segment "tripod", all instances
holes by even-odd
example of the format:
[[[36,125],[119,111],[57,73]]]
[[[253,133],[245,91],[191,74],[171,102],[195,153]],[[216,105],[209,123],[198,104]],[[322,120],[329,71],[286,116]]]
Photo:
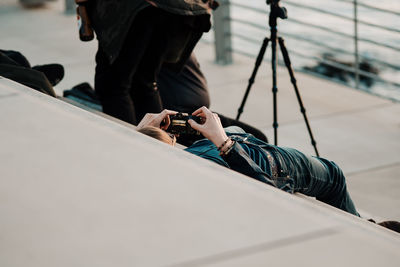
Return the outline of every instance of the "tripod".
[[[311,140],[311,144],[313,145],[316,155],[319,156],[319,155],[309,122],[306,113],[299,91],[292,67],[288,52],[285,46],[283,38],[277,36],[277,18],[286,19],[287,17],[287,9],[279,6],[279,0],[266,0],[267,5],[270,5],[269,25],[270,27],[270,38],[265,37],[256,60],[254,68],[241,104],[238,110],[236,120],[239,120],[251,88],[255,80],[256,75],[263,58],[269,42],[271,42],[272,52],[272,58],[271,58],[273,85],[272,89],[273,95],[273,117],[274,139],[274,143],[276,146],[278,142],[277,131],[278,127],[277,116],[277,94],[278,90],[277,85],[277,75],[276,71],[277,65],[276,49],[278,41],[284,60],[286,68],[287,68],[295,91],[300,108],[300,110],[303,115]]]

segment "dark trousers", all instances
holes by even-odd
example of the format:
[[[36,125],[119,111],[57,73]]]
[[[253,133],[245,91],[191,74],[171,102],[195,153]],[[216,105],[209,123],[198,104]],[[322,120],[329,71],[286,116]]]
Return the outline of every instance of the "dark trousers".
[[[125,39],[124,44],[117,58],[110,64],[108,59],[100,44],[96,57],[95,89],[103,106],[103,111],[110,115],[135,125],[143,118],[146,113],[156,113],[162,111],[163,107],[157,85],[157,76],[164,63],[175,63],[179,67],[186,61],[195,45],[201,36],[202,32],[198,31],[190,26],[191,17],[175,15],[154,7],[147,7],[136,16]]]
[[[165,42],[162,41],[165,37],[158,27],[159,20],[155,17],[156,12],[148,12],[148,8],[139,13],[130,29],[118,58],[110,65],[106,55],[103,51],[100,44],[96,56],[95,90],[100,99],[105,113],[130,123],[135,124],[148,112],[160,112],[162,109],[162,104],[158,90],[153,84],[156,80],[156,76],[162,64],[165,51]]]

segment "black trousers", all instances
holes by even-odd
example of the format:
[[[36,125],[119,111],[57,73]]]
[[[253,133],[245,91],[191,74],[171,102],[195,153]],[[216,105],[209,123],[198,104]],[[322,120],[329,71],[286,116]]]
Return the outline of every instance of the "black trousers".
[[[95,90],[99,97],[103,107],[103,111],[107,114],[136,125],[143,117],[147,113],[154,113],[162,111],[163,107],[159,92],[156,84],[157,80],[157,76],[163,63],[175,57],[171,55],[180,55],[184,50],[187,57],[191,54],[186,51],[189,45],[191,51],[195,45],[187,40],[195,40],[201,36],[192,39],[191,30],[184,22],[187,18],[183,16],[174,15],[153,7],[148,7],[141,11],[135,18],[131,26],[122,48],[118,56],[111,65],[100,43],[96,56]],[[179,60],[183,58],[178,56]]]
[[[106,55],[103,51],[100,43],[96,56],[95,90],[99,97],[103,107],[103,111],[107,114],[125,121],[129,123],[136,124],[140,119],[145,111],[150,112],[160,112],[162,109],[162,104],[158,91],[154,89],[153,85],[157,73],[162,63],[164,50],[162,48],[157,31],[157,27],[151,17],[148,17],[149,27],[145,27],[146,17],[146,12],[142,11],[136,19],[128,34],[118,58],[110,65]]]

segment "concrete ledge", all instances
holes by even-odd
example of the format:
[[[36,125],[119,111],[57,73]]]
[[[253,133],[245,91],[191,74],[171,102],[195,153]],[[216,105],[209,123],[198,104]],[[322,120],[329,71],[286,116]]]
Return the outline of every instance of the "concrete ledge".
[[[385,261],[385,266],[398,266],[400,259],[398,251],[400,244],[399,235],[360,219],[324,205],[316,205],[307,200],[283,192],[180,150],[168,146],[122,125],[42,94],[8,80],[0,78],[0,197],[0,237],[0,266],[91,266],[98,265],[125,266],[194,266],[203,265],[224,266],[293,265],[322,266],[355,265],[374,266]]]
[[[400,105],[350,88],[300,73],[295,73],[315,138],[321,155],[336,162],[344,170],[352,197],[357,207],[366,211],[374,216],[389,219],[400,220],[400,179],[398,179],[400,171]],[[57,94],[62,95],[62,91],[82,82],[93,83],[95,64],[94,59],[97,48],[97,41],[85,43],[79,42],[75,16],[64,16],[64,1],[60,0],[36,9],[25,9],[18,6],[16,0],[2,0],[0,4],[0,32],[4,33],[1,42],[3,48],[21,51],[33,65],[57,62],[65,66],[66,76],[55,88]],[[234,54],[234,64],[227,66],[214,65],[214,47],[200,42],[196,48],[196,53],[209,85],[212,109],[227,116],[235,117],[255,61],[240,55]],[[278,68],[279,106],[279,145],[293,147],[309,154],[314,154],[286,69]],[[273,141],[271,86],[271,71],[270,64],[262,64],[254,86],[248,100],[242,118],[246,122],[260,129]],[[297,44],[293,42],[286,45],[290,48]]]

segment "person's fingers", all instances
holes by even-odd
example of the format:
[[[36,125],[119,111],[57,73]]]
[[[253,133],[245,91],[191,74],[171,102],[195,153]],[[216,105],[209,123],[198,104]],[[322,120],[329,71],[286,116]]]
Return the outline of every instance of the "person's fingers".
[[[167,110],[169,109],[165,109],[161,112],[164,114],[169,115],[174,115],[178,113],[177,111]]]
[[[196,130],[201,132],[201,130],[202,130],[204,126],[200,124],[199,124],[192,119],[189,119],[188,122],[192,128]]]
[[[137,129],[140,129],[144,127],[149,125],[150,124],[151,116],[153,114],[147,113],[140,122],[137,127],[139,128]]]
[[[143,121],[148,121],[151,115],[152,114],[147,113],[143,118]]]
[[[167,110],[163,110],[163,111],[159,113],[157,117],[162,121],[165,119],[168,114],[168,111]]]
[[[207,116],[201,111],[199,112],[194,113],[191,115],[198,117],[204,118]]]
[[[198,116],[205,117],[207,113],[207,111],[210,111],[204,106],[202,106],[202,107],[193,112],[192,115]]]
[[[192,113],[192,115],[199,115],[197,114],[201,113],[202,109],[201,111],[202,108],[203,107],[199,108]]]
[[[154,122],[157,125],[153,125],[159,127],[160,127],[162,122],[166,119],[166,116],[167,118],[169,113],[170,115],[171,111],[165,109],[161,112],[157,114],[154,114],[153,118]]]
[[[179,112],[165,109],[162,112],[158,113],[149,113],[145,114],[145,115],[138,125],[138,129],[148,126],[161,127],[159,128],[165,129],[169,127],[170,121],[169,115],[173,115]],[[161,126],[161,124],[165,119],[165,124]]]
[[[162,127],[161,128],[161,129],[166,130],[167,130],[171,122],[169,115],[167,115],[164,120],[164,123]]]
[[[207,118],[210,118],[213,114],[210,110],[203,106],[202,108],[202,112],[206,115]]]
[[[179,112],[175,111],[165,109],[164,111],[166,115],[164,119],[165,119],[165,124],[164,128],[166,128],[163,130],[166,130],[169,126],[171,122],[170,115],[174,115],[178,113]]]

